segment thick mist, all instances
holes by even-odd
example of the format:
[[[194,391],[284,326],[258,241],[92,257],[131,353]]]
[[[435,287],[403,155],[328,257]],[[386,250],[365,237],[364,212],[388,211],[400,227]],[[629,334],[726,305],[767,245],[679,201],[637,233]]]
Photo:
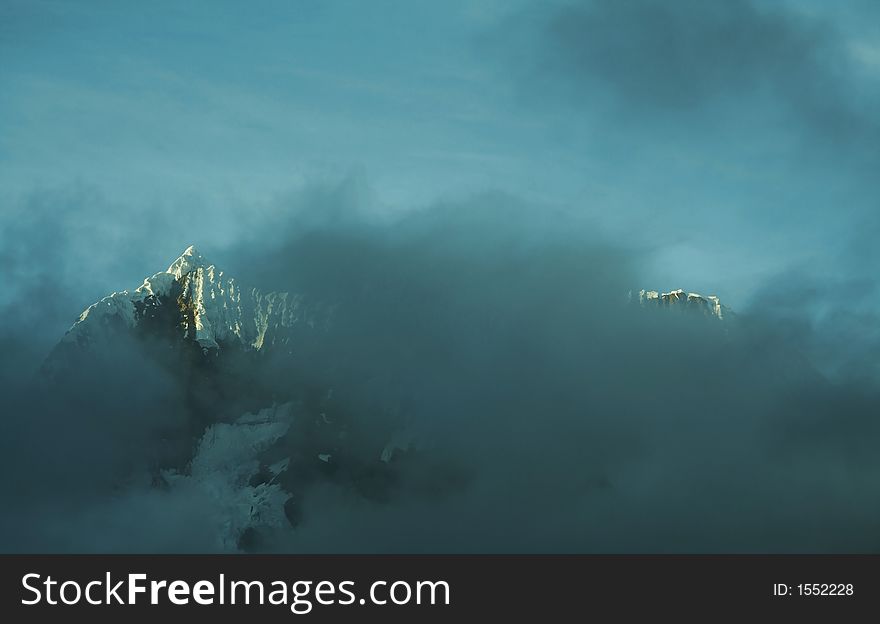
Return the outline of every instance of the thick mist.
[[[878,509],[871,496],[877,465],[870,448],[878,433],[876,383],[857,376],[832,382],[804,354],[827,330],[791,332],[760,304],[722,326],[711,319],[674,316],[628,303],[627,292],[640,284],[640,253],[598,239],[588,224],[557,215],[537,219],[513,200],[485,195],[456,205],[443,205],[389,225],[368,225],[357,219],[309,229],[282,242],[258,264],[274,282],[341,302],[339,322],[319,359],[308,367],[358,388],[374,402],[405,399],[409,428],[425,456],[465,469],[468,478],[459,491],[372,506],[327,487],[312,519],[280,542],[292,550],[544,551],[704,551],[873,550],[877,544],[871,528]],[[840,358],[863,347],[837,346]]]
[[[535,211],[513,198],[495,194],[444,203],[390,221],[367,218],[342,200],[330,220],[296,207],[269,223],[262,247],[249,240],[217,252],[241,281],[301,293],[335,306],[332,327],[317,348],[272,364],[268,373],[278,385],[333,387],[367,448],[392,429],[411,445],[387,496],[370,500],[339,481],[313,481],[304,493],[305,513],[298,527],[262,535],[254,548],[267,551],[541,552],[874,551],[878,546],[873,528],[879,509],[876,500],[877,380],[839,368],[823,372],[823,363],[863,352],[869,345],[840,343],[816,362],[809,357],[831,348],[830,325],[813,324],[792,305],[782,323],[778,304],[757,305],[724,321],[638,306],[628,295],[643,285],[641,253],[604,240],[588,221]],[[5,550],[210,550],[210,501],[152,487],[148,475],[183,429],[182,387],[135,345],[121,342],[91,368],[64,379],[51,395],[40,395],[20,376],[2,392],[13,418],[4,419],[4,475],[17,475],[4,483]],[[8,363],[28,344],[6,337]]]

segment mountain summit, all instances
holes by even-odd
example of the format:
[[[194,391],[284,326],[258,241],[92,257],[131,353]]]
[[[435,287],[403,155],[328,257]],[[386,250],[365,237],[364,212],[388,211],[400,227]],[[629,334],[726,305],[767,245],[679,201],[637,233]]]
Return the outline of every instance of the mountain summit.
[[[198,268],[205,268],[212,266],[196,249],[194,245],[190,245],[181,255],[181,256],[170,265],[166,272],[173,275],[178,279]]]
[[[693,312],[723,320],[730,314],[729,308],[721,304],[719,298],[713,295],[707,296],[691,292],[687,292],[682,289],[678,289],[663,293],[656,291],[640,290],[639,295],[639,303],[643,306],[649,306]]]
[[[187,492],[206,501],[205,514],[216,527],[216,548],[223,550],[244,549],[254,531],[296,526],[302,513],[303,500],[311,483],[330,478],[367,497],[380,498],[395,484],[397,465],[390,465],[408,450],[398,439],[391,418],[365,420],[370,435],[360,435],[345,406],[346,393],[315,377],[317,355],[326,344],[332,309],[296,293],[263,291],[243,286],[190,246],[164,270],[147,278],[137,288],[113,293],[86,308],[45,360],[39,379],[49,395],[70,387],[99,388],[97,400],[103,392],[126,397],[118,406],[120,420],[144,410],[156,415],[156,423],[137,421],[150,433],[143,449],[150,457],[152,487]],[[156,410],[145,410],[145,402],[155,402]]]
[[[308,309],[302,297],[284,292],[266,292],[245,288],[201,255],[194,246],[189,246],[166,270],[145,279],[141,285],[132,291],[115,292],[92,305],[84,311],[63,338],[61,342],[86,348],[109,337],[121,329],[136,329],[145,322],[149,324],[160,317],[166,320],[165,325],[177,327],[183,341],[192,341],[205,350],[235,347],[257,351],[268,345],[286,343],[290,338],[288,330],[299,324],[315,327],[320,319]]]

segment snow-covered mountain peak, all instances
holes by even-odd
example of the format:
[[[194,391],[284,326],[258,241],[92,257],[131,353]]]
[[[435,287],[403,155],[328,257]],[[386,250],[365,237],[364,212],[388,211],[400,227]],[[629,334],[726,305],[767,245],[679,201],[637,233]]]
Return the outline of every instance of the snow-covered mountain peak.
[[[213,266],[199,253],[194,245],[190,245],[168,268],[166,272],[173,275],[177,279],[199,268],[207,268]]]
[[[87,346],[108,336],[108,330],[139,327],[145,318],[156,318],[163,309],[175,311],[167,319],[183,331],[183,338],[194,341],[204,349],[216,349],[224,344],[257,350],[278,340],[287,341],[286,330],[299,322],[314,328],[319,319],[304,303],[301,296],[280,292],[264,293],[256,289],[243,288],[235,279],[227,275],[205,259],[194,246],[189,246],[166,270],[145,279],[141,285],[132,291],[115,292],[92,305],[83,312],[61,341]]]

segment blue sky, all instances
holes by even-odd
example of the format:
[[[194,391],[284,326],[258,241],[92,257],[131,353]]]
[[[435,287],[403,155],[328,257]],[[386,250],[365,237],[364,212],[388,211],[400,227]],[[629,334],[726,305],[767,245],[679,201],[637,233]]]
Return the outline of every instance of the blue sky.
[[[1,0],[0,5],[0,196],[5,223],[32,223],[36,230],[55,218],[71,272],[90,264],[96,292],[130,287],[143,275],[160,269],[191,242],[219,253],[239,235],[289,208],[290,199],[313,185],[353,184],[364,209],[385,215],[492,191],[526,202],[537,215],[559,209],[587,217],[597,229],[645,254],[644,286],[716,292],[741,309],[768,284],[792,272],[841,285],[869,272],[873,254],[870,233],[878,227],[878,95],[880,84],[880,14],[871,2],[623,2],[446,1],[442,2],[57,2]]]

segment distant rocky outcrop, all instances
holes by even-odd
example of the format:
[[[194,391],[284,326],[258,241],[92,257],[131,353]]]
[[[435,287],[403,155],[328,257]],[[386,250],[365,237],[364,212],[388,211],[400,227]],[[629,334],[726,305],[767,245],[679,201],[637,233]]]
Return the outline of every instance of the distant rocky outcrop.
[[[661,292],[653,290],[640,290],[639,295],[639,302],[642,306],[649,307],[653,306],[663,308],[698,314],[723,320],[727,319],[731,314],[729,308],[721,304],[719,298],[713,295],[705,296],[697,293],[687,292],[682,289],[678,289],[667,292]]]

